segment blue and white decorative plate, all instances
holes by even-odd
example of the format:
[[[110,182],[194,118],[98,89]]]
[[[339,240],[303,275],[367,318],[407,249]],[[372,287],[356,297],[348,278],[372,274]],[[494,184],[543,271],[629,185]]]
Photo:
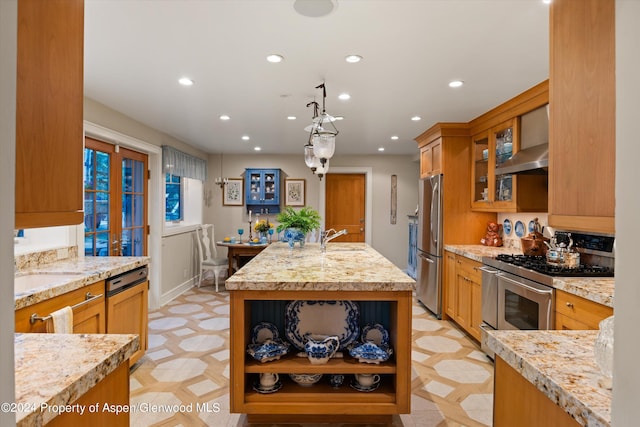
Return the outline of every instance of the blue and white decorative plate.
[[[378,364],[387,360],[388,360],[392,353],[392,350],[388,348],[382,348],[372,342],[366,342],[368,343],[361,344],[352,348],[349,352],[351,356],[357,359],[361,362],[368,363],[373,363]]]
[[[505,219],[503,223],[503,230],[505,235],[510,235],[512,230],[512,225],[510,220],[509,219]]]
[[[535,230],[535,222],[536,221],[532,220],[528,223],[528,231],[529,233],[533,233]]]
[[[367,325],[362,328],[361,341],[365,343],[370,341],[381,347],[388,348],[389,346],[389,334],[387,330],[380,324],[377,323],[373,325]]]
[[[522,238],[525,234],[525,227],[523,223],[524,222],[518,221],[515,224],[515,235],[516,233],[517,237]]]
[[[270,340],[275,341],[279,339],[279,333],[277,327],[273,324],[269,322],[264,321],[260,322],[253,327],[251,334],[251,342],[254,344],[261,344],[266,340]]]
[[[339,336],[339,350],[343,350],[357,339],[360,335],[359,320],[359,306],[354,302],[345,300],[337,301],[310,301],[296,300],[287,304],[285,311],[285,334],[288,340],[299,350],[305,350],[305,334],[332,336]]]
[[[256,360],[262,362],[262,363],[280,359],[280,357],[288,353],[289,343],[285,343],[278,339],[273,341],[269,339],[262,343],[249,344],[247,348],[247,353],[252,356]]]

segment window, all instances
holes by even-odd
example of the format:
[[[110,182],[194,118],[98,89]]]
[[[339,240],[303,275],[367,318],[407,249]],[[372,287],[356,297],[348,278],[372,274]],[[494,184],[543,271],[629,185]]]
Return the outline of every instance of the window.
[[[165,219],[167,222],[174,221],[179,221],[183,220],[183,198],[182,177],[173,175],[167,173],[165,183],[166,183],[165,196],[166,203],[165,204]]]

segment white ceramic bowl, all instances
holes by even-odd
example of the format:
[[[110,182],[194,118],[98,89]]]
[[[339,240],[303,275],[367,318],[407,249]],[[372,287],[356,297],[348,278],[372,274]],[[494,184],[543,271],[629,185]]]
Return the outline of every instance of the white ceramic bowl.
[[[291,373],[293,374],[288,374],[293,381],[302,386],[307,387],[311,386],[316,383],[320,380],[323,374],[295,374]]]

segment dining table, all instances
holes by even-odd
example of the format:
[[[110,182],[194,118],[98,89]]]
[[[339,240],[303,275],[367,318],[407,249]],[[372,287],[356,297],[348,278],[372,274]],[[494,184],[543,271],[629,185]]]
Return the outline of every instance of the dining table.
[[[239,242],[217,241],[215,245],[227,248],[228,268],[228,278],[234,273],[234,260],[239,269],[241,266],[241,259],[253,258],[263,250],[270,245],[267,243],[259,243]]]

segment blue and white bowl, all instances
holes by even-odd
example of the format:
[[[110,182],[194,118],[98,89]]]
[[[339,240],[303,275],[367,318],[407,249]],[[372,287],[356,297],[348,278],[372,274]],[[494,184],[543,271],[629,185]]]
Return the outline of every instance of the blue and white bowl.
[[[354,347],[350,349],[349,354],[353,357],[364,363],[369,363],[378,364],[387,360],[388,360],[392,353],[392,349],[388,348],[382,348],[370,341]]]
[[[281,340],[274,340],[268,339],[261,343],[250,344],[247,348],[247,353],[257,360],[263,363],[280,359],[280,357],[288,353],[289,347],[289,343],[282,342]]]

